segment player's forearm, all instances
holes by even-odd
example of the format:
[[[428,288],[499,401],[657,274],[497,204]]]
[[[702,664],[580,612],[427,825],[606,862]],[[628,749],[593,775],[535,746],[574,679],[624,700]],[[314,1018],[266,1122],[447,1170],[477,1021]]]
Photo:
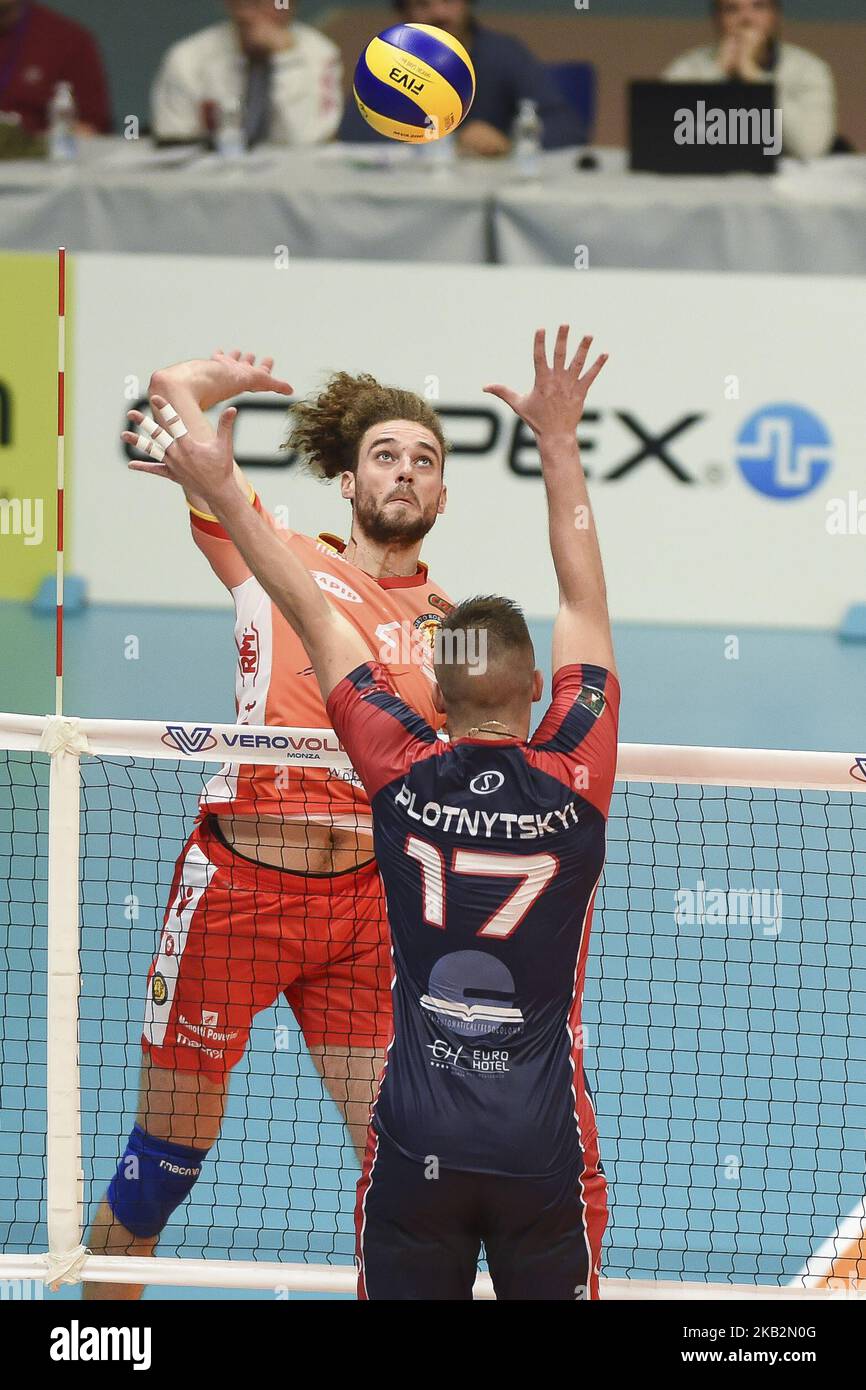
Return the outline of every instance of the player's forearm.
[[[191,436],[196,440],[207,441],[214,438],[216,431],[204,412],[218,401],[209,382],[207,361],[191,361],[155,371],[151,378],[148,389],[149,398],[156,394],[169,401],[183,421]],[[247,501],[251,494],[251,486],[236,462],[234,468],[235,483]],[[188,504],[200,512],[211,514],[207,502],[201,495],[185,490]]]
[[[279,541],[263,517],[250,506],[240,491],[229,483],[208,498],[206,503],[226,531],[251,571],[298,635],[311,658],[326,639],[334,612],[306,567],[290,549]]]
[[[606,592],[601,552],[576,438],[572,435],[538,437],[538,443],[547,498],[550,547],[559,586],[561,602],[572,605],[595,601],[606,602]]]

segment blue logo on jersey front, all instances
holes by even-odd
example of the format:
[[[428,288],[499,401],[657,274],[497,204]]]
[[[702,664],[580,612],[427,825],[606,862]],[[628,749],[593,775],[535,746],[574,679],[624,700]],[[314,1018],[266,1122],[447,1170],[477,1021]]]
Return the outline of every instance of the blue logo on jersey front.
[[[464,1038],[495,1040],[513,1035],[525,1025],[523,1015],[516,1003],[514,980],[505,965],[495,957],[478,951],[460,951],[446,955],[436,962],[429,977],[427,993],[419,999],[420,1006],[445,1029]]]
[[[747,482],[765,496],[780,500],[796,498],[811,492],[823,482],[831,467],[832,439],[823,421],[809,410],[795,404],[781,403],[765,407],[755,413],[746,421],[737,438],[737,463]]]

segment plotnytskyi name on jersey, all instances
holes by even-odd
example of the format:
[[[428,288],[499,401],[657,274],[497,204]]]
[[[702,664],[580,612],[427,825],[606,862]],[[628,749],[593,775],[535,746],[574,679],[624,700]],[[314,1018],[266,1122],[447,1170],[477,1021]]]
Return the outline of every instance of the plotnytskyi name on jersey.
[[[395,804],[403,809],[408,817],[429,827],[440,827],[443,831],[477,837],[491,838],[497,829],[504,830],[506,838],[533,839],[549,834],[556,834],[578,823],[578,811],[574,802],[570,802],[564,809],[556,809],[544,814],[538,813],[524,814],[501,812],[470,811],[463,808],[427,801],[419,811],[416,806],[417,796],[404,783],[394,797]],[[512,831],[515,821],[518,826],[517,832]]]

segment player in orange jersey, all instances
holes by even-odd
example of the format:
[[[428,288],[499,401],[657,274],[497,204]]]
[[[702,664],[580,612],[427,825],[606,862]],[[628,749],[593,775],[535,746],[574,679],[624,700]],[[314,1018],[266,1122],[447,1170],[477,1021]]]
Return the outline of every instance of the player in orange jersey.
[[[159,950],[149,973],[143,1037],[143,1072],[137,1123],[91,1230],[89,1248],[96,1253],[151,1255],[172,1212],[187,1198],[221,1126],[231,1069],[244,1054],[254,1016],[284,996],[360,1154],[390,1026],[390,963],[385,900],[373,853],[371,811],[359,779],[342,780],[317,769],[228,766],[206,784],[195,828],[177,863]],[[385,664],[400,696],[437,729],[430,635],[452,604],[418,559],[423,539],[445,507],[445,443],[439,419],[426,401],[410,392],[380,386],[372,377],[337,373],[317,399],[294,406],[289,442],[322,477],[336,478],[352,510],[351,538],[307,537],[277,526],[236,464],[236,484],[292,551],[302,558],[324,592],[362,635],[374,659]],[[328,729],[329,721],[306,651],[200,497],[188,494],[193,538],[234,599],[237,648],[236,703],[239,722]],[[272,377],[272,360],[219,352],[211,360],[182,363],[155,374],[150,386],[153,421],[134,410],[124,440],[151,454],[153,463],[131,463],[132,469],[164,474],[160,458],[176,412],[195,439],[214,436],[204,412],[222,401],[249,391],[293,392],[289,384]],[[89,1284],[86,1297],[138,1297],[142,1286]]]

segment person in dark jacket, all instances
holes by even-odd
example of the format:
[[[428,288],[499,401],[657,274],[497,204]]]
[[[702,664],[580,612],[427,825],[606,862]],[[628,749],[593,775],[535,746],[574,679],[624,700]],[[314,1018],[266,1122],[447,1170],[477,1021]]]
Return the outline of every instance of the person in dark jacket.
[[[511,130],[522,100],[535,101],[543,124],[543,147],[551,149],[582,143],[579,118],[539,60],[517,39],[482,26],[475,20],[473,0],[393,0],[402,22],[430,24],[446,31],[466,46],[476,71],[476,93],[472,109],[456,136],[460,153],[484,157],[507,155],[511,148]],[[353,99],[348,104],[337,138],[349,143],[385,139],[364,122]]]

